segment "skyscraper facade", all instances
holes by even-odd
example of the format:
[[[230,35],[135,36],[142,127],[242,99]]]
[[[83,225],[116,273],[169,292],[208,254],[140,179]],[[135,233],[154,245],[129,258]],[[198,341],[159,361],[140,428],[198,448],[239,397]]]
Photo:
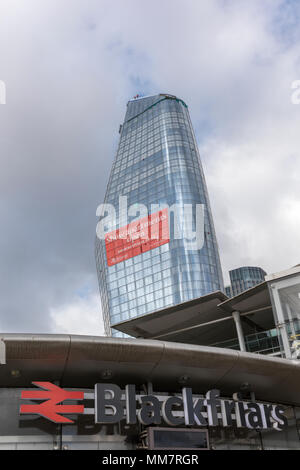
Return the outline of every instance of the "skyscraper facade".
[[[217,243],[206,185],[199,154],[187,106],[182,100],[172,95],[160,94],[153,96],[134,99],[128,102],[124,123],[120,128],[120,138],[117,153],[113,163],[104,202],[114,206],[118,215],[120,196],[126,196],[128,207],[138,204],[144,204],[151,214],[151,205],[167,206],[188,204],[193,206],[202,205],[204,212],[203,247],[196,249],[190,249],[185,238],[176,238],[172,236],[175,223],[171,215],[167,216],[170,227],[170,236],[162,243],[151,244],[145,251],[141,246],[132,251],[132,255],[112,256],[106,241],[96,236],[96,262],[106,335],[110,335],[114,324],[193,299],[214,291],[223,290],[223,281]],[[114,228],[119,229],[123,226],[118,218]],[[193,215],[193,227],[196,223],[194,210]],[[112,332],[116,337],[122,334]]]
[[[267,274],[262,268],[258,267],[251,267],[247,266],[245,267],[240,267],[229,272],[230,277],[231,285],[225,288],[225,292],[228,297],[233,297],[237,295],[246,290],[247,290],[264,281]]]

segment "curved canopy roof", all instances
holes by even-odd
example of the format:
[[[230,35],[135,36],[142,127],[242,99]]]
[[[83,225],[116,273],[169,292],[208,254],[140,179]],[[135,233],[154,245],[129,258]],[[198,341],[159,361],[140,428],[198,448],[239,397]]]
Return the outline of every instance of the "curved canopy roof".
[[[0,336],[6,346],[6,364],[0,365],[0,387],[30,387],[32,381],[44,381],[57,382],[61,387],[80,388],[92,388],[95,383],[107,381],[122,386],[129,383],[141,385],[152,381],[154,391],[179,391],[183,384],[192,387],[195,393],[202,393],[210,389],[219,388],[224,396],[238,391],[246,382],[254,392],[258,400],[300,405],[300,361],[283,359],[225,349],[145,339],[125,339],[102,337],[62,335],[4,334]]]

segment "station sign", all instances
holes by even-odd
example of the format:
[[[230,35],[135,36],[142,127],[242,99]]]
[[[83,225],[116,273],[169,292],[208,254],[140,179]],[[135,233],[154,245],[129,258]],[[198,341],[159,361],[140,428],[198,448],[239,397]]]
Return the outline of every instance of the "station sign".
[[[94,393],[82,391],[71,391],[63,389],[49,382],[32,382],[41,389],[21,391],[21,399],[43,401],[37,404],[21,404],[20,409],[20,414],[37,414],[56,423],[71,423],[75,421],[63,415],[70,414],[94,414],[96,423],[106,424],[119,422],[125,419],[127,424],[134,424],[138,422],[145,426],[165,424],[170,426],[217,427],[232,427],[254,429],[273,429],[281,431],[288,425],[284,407],[280,405],[243,400],[238,393],[233,394],[232,399],[221,398],[219,389],[210,390],[203,396],[195,395],[191,388],[183,387],[180,394],[158,393],[145,394],[137,393],[135,384],[128,384],[123,391],[118,385],[99,383],[95,385]],[[85,400],[94,400],[94,408],[85,408],[84,404],[77,404]]]

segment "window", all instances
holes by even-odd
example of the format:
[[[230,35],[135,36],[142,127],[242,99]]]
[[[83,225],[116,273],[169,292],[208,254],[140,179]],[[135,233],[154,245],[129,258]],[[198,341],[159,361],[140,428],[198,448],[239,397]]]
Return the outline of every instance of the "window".
[[[160,428],[150,427],[148,429],[149,449],[155,449],[166,450],[170,449],[185,450],[209,450],[208,438],[208,434],[206,430],[191,429],[179,428]]]

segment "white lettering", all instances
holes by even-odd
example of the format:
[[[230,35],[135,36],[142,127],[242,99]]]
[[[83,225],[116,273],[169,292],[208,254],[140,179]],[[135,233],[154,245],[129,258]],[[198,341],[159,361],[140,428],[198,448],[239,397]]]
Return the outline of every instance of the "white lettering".
[[[6,86],[4,81],[0,80],[0,104],[6,104]]]
[[[293,82],[291,88],[295,90],[291,97],[291,102],[296,105],[300,104],[300,80],[297,80]]]

